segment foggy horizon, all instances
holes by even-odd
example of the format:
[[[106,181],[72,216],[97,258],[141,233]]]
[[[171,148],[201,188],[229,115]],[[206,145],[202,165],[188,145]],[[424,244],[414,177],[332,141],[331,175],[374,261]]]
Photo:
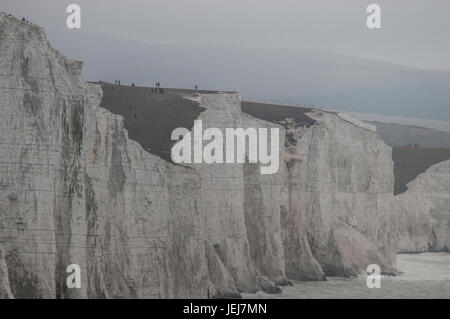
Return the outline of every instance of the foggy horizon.
[[[90,1],[83,0],[75,2],[82,7],[82,31],[152,44],[165,45],[177,45],[264,48],[311,50],[323,50],[351,56],[384,61],[398,65],[424,69],[441,69],[450,70],[450,41],[445,41],[446,31],[450,29],[450,20],[445,17],[450,8],[450,2],[437,0],[431,3],[423,0],[406,1],[402,0],[393,3],[387,0],[369,1],[350,0],[343,4],[328,0],[312,2],[287,0],[275,3],[271,1],[226,1],[193,0],[188,2],[178,0],[166,1],[130,1],[126,3],[119,1]],[[4,0],[0,9],[19,18],[23,16],[47,29],[66,29],[65,22],[67,15],[64,10],[72,1],[41,0],[41,6],[32,8],[23,0]],[[374,2],[381,6],[382,28],[375,30],[368,29],[365,24],[367,16],[366,6]]]
[[[188,2],[177,0],[163,2],[157,1],[77,1],[81,8],[81,29],[69,29],[66,24],[67,17],[66,8],[72,1],[39,0],[40,6],[32,8],[23,1],[6,0],[0,9],[19,18],[23,17],[44,28],[51,44],[64,55],[84,62],[83,75],[86,80],[113,82],[120,78],[123,84],[134,83],[139,86],[151,86],[158,82],[167,87],[192,88],[196,85],[205,90],[238,91],[244,99],[261,100],[277,103],[308,106],[351,112],[442,121],[450,121],[450,41],[444,41],[450,22],[445,16],[450,3],[438,0],[431,3],[422,0],[389,2],[385,0],[373,1],[349,0],[344,5],[328,0],[314,2],[285,0],[280,3],[250,0],[245,2],[194,0]],[[381,9],[381,29],[369,29],[366,24],[368,4],[377,3]]]

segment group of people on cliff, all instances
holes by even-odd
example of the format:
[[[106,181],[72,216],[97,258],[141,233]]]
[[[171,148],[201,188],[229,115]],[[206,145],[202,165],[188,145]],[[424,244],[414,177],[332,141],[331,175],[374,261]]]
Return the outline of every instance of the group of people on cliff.
[[[156,86],[151,88],[152,92],[153,93],[157,93],[159,92],[160,94],[164,94],[164,88],[163,90],[160,86],[160,82],[156,82],[155,85]]]

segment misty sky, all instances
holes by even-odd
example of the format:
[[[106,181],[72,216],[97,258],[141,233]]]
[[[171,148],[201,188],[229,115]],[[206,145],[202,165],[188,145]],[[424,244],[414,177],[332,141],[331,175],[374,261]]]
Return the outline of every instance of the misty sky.
[[[78,3],[82,9],[82,30],[150,43],[234,46],[247,46],[261,48],[325,49],[356,56],[378,59],[404,65],[422,68],[443,68],[450,69],[450,43],[449,39],[450,27],[450,1],[446,0],[311,0],[307,1],[299,0],[148,0],[76,0],[1,0],[0,10],[14,15],[20,18],[24,16],[30,20],[48,29],[66,28],[66,6],[71,3]],[[371,3],[380,4],[382,11],[382,30],[371,30],[366,27],[366,6]]]

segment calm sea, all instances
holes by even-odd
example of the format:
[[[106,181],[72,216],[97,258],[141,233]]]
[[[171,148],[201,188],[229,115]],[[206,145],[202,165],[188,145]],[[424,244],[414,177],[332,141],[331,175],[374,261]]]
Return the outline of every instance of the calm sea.
[[[263,293],[249,294],[245,294],[243,298],[284,298],[288,299],[293,298],[336,298],[443,298],[450,299],[450,253],[423,253],[421,254],[399,254],[397,261],[397,269],[402,273],[396,277],[386,276],[382,276],[381,283],[381,288],[377,288],[371,289],[367,288],[365,276],[354,278],[337,278],[329,277],[326,282],[293,282],[293,287],[282,287],[283,293],[276,295],[271,295]]]

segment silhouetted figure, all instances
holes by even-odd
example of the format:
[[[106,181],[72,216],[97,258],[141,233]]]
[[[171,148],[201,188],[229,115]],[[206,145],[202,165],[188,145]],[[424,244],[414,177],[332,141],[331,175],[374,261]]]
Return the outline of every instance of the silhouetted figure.
[[[154,92],[154,88],[152,86],[151,91],[153,94]]]
[[[120,87],[120,80],[118,80],[118,84]]]
[[[26,21],[24,17],[23,16],[22,20],[24,23]]]
[[[133,87],[136,85],[133,83],[130,85]]]
[[[117,85],[117,80],[115,80],[115,84]]]
[[[198,88],[197,84],[196,86],[195,84],[195,90],[199,89]]]

